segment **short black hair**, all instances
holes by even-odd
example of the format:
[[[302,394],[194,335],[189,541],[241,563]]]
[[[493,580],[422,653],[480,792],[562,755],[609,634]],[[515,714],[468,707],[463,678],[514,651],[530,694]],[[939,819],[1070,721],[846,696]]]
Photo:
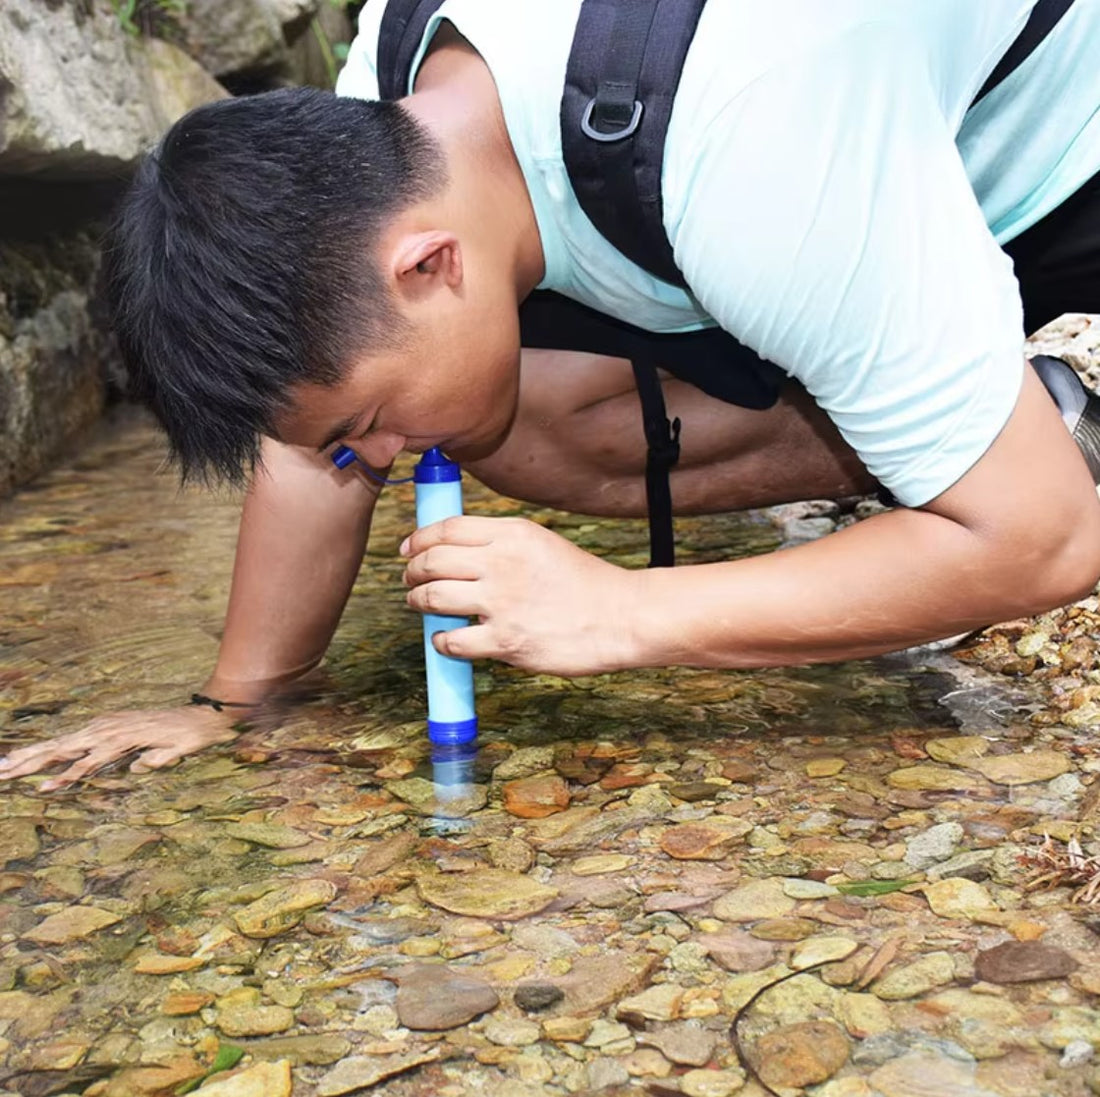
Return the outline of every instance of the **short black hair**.
[[[141,164],[106,241],[105,294],[134,396],[152,409],[167,432],[182,478],[240,483],[257,462],[260,435],[273,433],[277,415],[288,408],[287,389],[299,382],[333,384],[342,379],[356,354],[400,344],[403,328],[373,258],[373,242],[390,216],[439,190],[446,182],[445,158],[431,135],[398,103],[350,99],[315,89],[297,88],[205,104],[179,119]]]

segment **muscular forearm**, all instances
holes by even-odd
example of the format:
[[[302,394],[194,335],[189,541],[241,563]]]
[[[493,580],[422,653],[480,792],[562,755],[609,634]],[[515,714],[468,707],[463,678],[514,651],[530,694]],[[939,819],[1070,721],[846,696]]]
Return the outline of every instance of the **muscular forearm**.
[[[257,473],[244,505],[224,634],[215,671],[203,689],[213,697],[246,702],[258,701],[280,683],[292,680],[319,662],[332,637],[360,565],[377,495],[353,476],[337,474],[312,453],[265,440],[262,471]]]

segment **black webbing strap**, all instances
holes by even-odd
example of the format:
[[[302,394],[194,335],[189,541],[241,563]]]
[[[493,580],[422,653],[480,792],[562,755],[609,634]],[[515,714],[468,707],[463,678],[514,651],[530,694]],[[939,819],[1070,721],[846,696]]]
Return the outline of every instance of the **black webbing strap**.
[[[681,423],[679,417],[669,422],[656,366],[652,362],[635,360],[632,365],[642,407],[643,426],[647,445],[647,454],[645,479],[650,539],[650,567],[669,567],[674,565],[674,542],[669,472],[679,459],[680,449],[679,439]]]
[[[1017,37],[987,78],[973,101],[972,105],[982,99],[1012,73],[1033,51],[1054,27],[1072,4],[1073,0],[1037,0],[1026,23]]]
[[[377,53],[377,70],[380,99],[387,100],[402,98],[408,94],[408,80],[413,60],[420,47],[424,32],[431,17],[442,4],[443,0],[389,0],[381,20]]]
[[[668,283],[684,285],[663,226],[661,179],[665,138],[681,71],[705,0],[582,0],[568,64],[560,114],[564,161],[578,202],[600,233],[629,259]]]

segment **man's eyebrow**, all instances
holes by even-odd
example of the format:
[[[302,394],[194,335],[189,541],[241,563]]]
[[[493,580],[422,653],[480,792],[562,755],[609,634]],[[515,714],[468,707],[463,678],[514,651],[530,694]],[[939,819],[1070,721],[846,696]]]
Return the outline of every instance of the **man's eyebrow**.
[[[341,438],[346,436],[351,433],[358,420],[359,416],[351,416],[341,421],[333,430],[322,444],[317,447],[317,452],[322,453]]]

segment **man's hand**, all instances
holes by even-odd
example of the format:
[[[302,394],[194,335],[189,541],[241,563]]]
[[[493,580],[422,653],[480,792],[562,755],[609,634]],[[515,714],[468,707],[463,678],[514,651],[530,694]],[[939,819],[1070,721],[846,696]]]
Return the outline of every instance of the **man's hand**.
[[[478,617],[478,624],[436,634],[434,644],[441,653],[466,659],[493,657],[527,670],[570,676],[599,673],[634,665],[629,616],[635,597],[636,574],[591,556],[558,535],[522,518],[454,517],[416,531],[400,547],[408,562],[405,573],[409,605],[422,612],[442,615]]]
[[[138,754],[129,767],[131,772],[139,773],[171,765],[188,755],[214,744],[230,741],[237,736],[233,726],[236,719],[229,710],[218,712],[208,707],[189,706],[167,710],[124,711],[100,717],[76,732],[16,750],[0,761],[0,780],[16,778],[36,773],[56,763],[72,762],[63,772],[39,785],[42,792],[66,787],[131,754]]]

